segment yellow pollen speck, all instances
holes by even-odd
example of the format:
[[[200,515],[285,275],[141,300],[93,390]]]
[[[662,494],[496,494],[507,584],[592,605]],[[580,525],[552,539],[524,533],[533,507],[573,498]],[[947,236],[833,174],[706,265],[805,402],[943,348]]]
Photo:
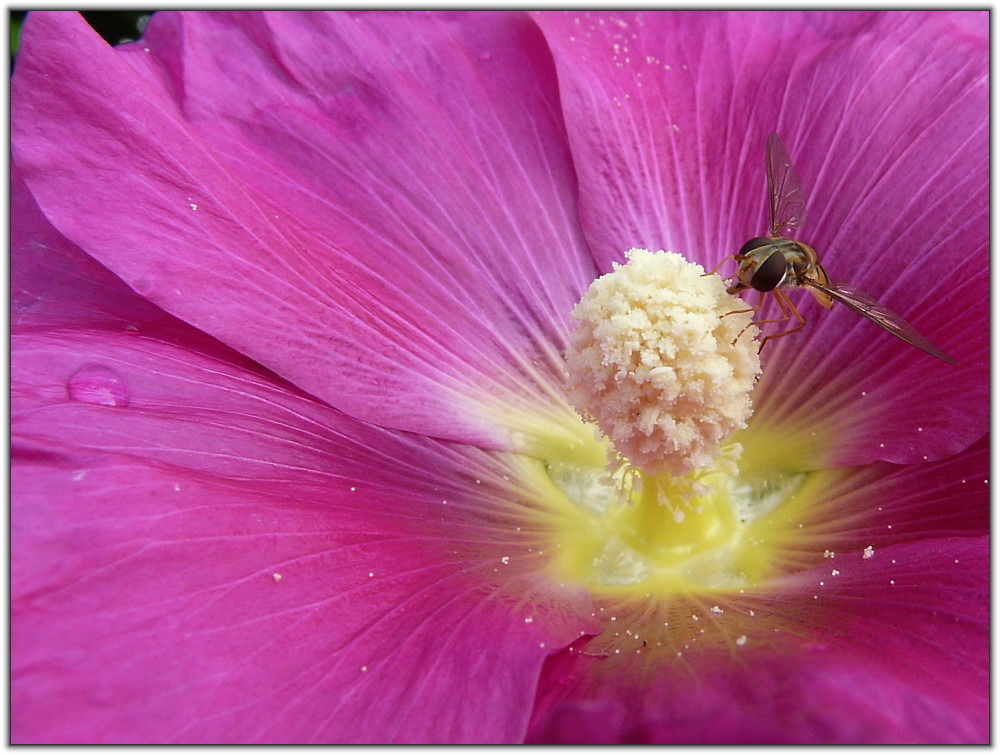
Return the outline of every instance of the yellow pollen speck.
[[[871,558],[874,554],[874,547],[870,545],[865,547],[863,554],[863,559],[867,559]]]
[[[674,253],[633,249],[626,253],[627,262],[593,282],[572,314],[578,322],[566,354],[569,398],[579,410],[593,418],[623,456],[646,473],[682,475],[711,465],[719,454],[721,445],[735,430],[745,427],[751,412],[750,392],[761,369],[749,313],[728,315],[741,305],[727,293],[719,276],[703,276],[703,268]]]
[[[746,644],[747,640],[747,636],[743,635],[736,639],[736,643],[738,646],[742,646]]]
[[[282,574],[278,573],[273,573],[272,578],[275,582],[279,582],[282,578]]]

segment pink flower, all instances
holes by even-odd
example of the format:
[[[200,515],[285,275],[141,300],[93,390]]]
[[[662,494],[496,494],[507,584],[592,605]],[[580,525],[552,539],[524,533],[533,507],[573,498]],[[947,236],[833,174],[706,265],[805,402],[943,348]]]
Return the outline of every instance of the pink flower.
[[[353,13],[157,13],[142,40],[111,50],[73,13],[30,14],[12,85],[12,739],[16,742],[988,742],[988,18],[985,13],[359,14]],[[655,561],[601,571],[586,553],[653,556],[666,548],[654,528],[627,549],[613,544],[608,511],[587,510],[577,474],[602,462],[576,456],[583,426],[564,397],[562,368],[572,309],[592,280],[632,247],[675,250],[709,268],[765,229],[763,142],[773,129],[785,136],[810,199],[807,235],[832,277],[865,289],[907,318],[958,362],[941,364],[840,307],[828,312],[797,296],[807,328],[768,345],[736,484],[750,506],[739,542],[712,545],[740,568],[729,583],[684,581]]]

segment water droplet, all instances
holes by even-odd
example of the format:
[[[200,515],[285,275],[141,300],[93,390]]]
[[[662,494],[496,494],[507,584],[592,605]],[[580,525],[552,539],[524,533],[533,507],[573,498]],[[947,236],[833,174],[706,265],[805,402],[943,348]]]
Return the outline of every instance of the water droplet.
[[[130,395],[124,380],[120,375],[109,367],[99,364],[88,364],[77,370],[69,380],[67,384],[68,395],[73,400],[91,404],[119,407],[127,407],[130,401]]]

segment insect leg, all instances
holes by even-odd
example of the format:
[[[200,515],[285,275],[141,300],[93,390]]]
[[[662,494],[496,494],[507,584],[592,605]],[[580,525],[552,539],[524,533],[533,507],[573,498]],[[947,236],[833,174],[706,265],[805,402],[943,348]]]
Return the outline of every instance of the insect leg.
[[[792,328],[782,332],[765,336],[762,340],[759,348],[758,353],[762,350],[767,341],[785,336],[798,331],[806,325],[806,322],[793,303],[784,292],[777,289],[771,292],[776,300],[784,316],[782,319],[761,321],[755,324],[762,324],[788,321],[793,315],[799,324]]]
[[[766,292],[759,292],[760,296],[757,306],[744,309],[730,311],[720,316],[720,318],[732,314],[752,312],[759,312],[765,302]],[[751,324],[755,324],[752,320],[738,333],[731,343],[735,345],[739,339]]]
[[[716,273],[727,261],[732,260],[736,260],[736,255],[728,255],[723,258],[717,266],[711,270],[703,273],[701,277],[706,277]]]

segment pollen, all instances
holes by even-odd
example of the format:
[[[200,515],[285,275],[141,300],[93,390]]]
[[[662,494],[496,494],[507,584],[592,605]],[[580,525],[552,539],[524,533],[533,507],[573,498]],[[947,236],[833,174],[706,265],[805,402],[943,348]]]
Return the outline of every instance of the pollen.
[[[703,268],[672,252],[633,249],[626,253],[627,262],[594,281],[572,313],[577,322],[566,354],[569,398],[585,417],[593,420],[614,444],[619,454],[648,475],[681,475],[710,466],[721,451],[722,443],[735,431],[744,427],[752,412],[750,394],[761,368],[749,312],[732,313],[741,304],[726,292],[720,277],[703,275]]]

